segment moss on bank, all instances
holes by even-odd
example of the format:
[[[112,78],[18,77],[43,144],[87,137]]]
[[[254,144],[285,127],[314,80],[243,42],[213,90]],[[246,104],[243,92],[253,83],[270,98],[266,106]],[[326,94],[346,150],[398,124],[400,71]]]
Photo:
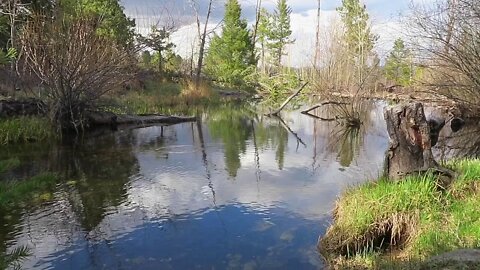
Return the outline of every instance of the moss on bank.
[[[445,191],[438,187],[434,176],[410,177],[399,182],[393,182],[383,179],[348,190],[338,199],[334,212],[334,223],[319,243],[319,248],[333,266],[341,269],[345,268],[384,269],[390,268],[399,269],[412,269],[426,267],[421,263],[428,257],[460,248],[480,248],[480,159],[449,162],[447,166],[459,173],[458,178]]]
[[[22,116],[24,117],[19,117],[0,119],[0,145],[4,145],[12,143],[21,143],[35,141],[43,141],[57,137],[54,131],[50,122],[45,118],[41,117],[27,116]]]

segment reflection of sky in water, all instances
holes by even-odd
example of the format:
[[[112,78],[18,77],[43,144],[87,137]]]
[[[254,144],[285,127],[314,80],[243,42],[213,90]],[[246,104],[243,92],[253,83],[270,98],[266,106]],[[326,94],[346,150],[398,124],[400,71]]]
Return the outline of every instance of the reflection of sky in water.
[[[195,212],[188,215],[180,215],[161,220],[151,220],[135,227],[132,231],[107,240],[87,241],[80,239],[74,244],[75,248],[70,248],[51,255],[55,259],[50,262],[51,267],[57,269],[87,269],[92,267],[114,269],[134,269],[139,267],[143,269],[212,269],[250,269],[263,268],[314,269],[321,267],[319,256],[315,251],[316,238],[324,229],[316,222],[305,220],[278,208],[259,211],[240,205],[229,205],[212,210]]]
[[[224,268],[319,268],[321,261],[315,249],[317,239],[327,226],[335,197],[347,186],[378,176],[387,143],[381,108],[368,116],[371,120],[361,137],[361,144],[341,149],[354,151],[353,159],[348,167],[340,166],[338,148],[328,146],[339,140],[330,134],[337,126],[332,123],[319,122],[297,113],[288,114],[284,120],[306,145],[297,145],[297,140],[273,119],[259,119],[251,126],[250,119],[238,119],[228,114],[210,115],[201,126],[189,123],[164,128],[164,137],[160,137],[161,127],[152,127],[115,133],[113,146],[98,140],[81,157],[92,162],[107,151],[111,160],[101,159],[105,166],[117,171],[127,166],[112,149],[119,148],[126,152],[131,148],[131,159],[135,162],[134,169],[121,180],[112,171],[110,179],[108,170],[99,171],[98,175],[86,173],[77,188],[60,188],[55,192],[55,202],[27,212],[13,233],[11,244],[26,245],[33,248],[34,256],[24,264],[26,268],[85,269],[154,269],[159,267],[163,269]],[[120,182],[121,199],[112,198],[108,191],[110,182]],[[236,123],[233,128],[228,124],[232,121]]]

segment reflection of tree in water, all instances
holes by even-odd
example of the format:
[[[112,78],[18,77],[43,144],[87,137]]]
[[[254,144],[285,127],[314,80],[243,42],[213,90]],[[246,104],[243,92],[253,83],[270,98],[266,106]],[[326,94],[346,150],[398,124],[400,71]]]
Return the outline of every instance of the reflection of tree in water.
[[[360,127],[356,127],[342,126],[338,131],[335,145],[337,149],[338,155],[337,153],[337,158],[341,166],[345,167],[349,167],[353,161],[355,157],[357,157],[359,151],[363,145],[364,137],[365,132],[362,132]]]
[[[285,129],[279,122],[274,120],[266,121],[262,118],[258,119],[257,115],[246,109],[235,109],[228,108],[221,110],[209,113],[207,121],[210,133],[214,140],[220,140],[224,143],[225,159],[225,165],[230,176],[235,178],[241,166],[240,155],[246,153],[247,141],[252,140],[253,147],[255,152],[267,149],[276,148],[276,160],[280,169],[283,169],[288,142],[288,133]]]
[[[342,167],[349,167],[358,155],[363,146],[367,130],[371,130],[374,124],[371,114],[377,105],[373,102],[366,101],[352,105],[345,105],[323,106],[311,112],[314,120],[314,139],[315,143],[314,150],[314,168],[317,160],[317,137],[325,134],[327,153],[335,153],[338,161]],[[360,125],[354,125],[341,121],[327,121],[319,119],[331,119],[340,118],[346,113],[357,116],[360,121]]]
[[[223,111],[214,112],[209,115],[208,124],[209,130],[211,135],[214,140],[222,140],[224,145],[225,165],[228,172],[231,177],[236,177],[238,170],[241,166],[240,157],[240,153],[245,153],[246,149],[247,141],[250,137],[252,133],[252,128],[250,124],[250,118],[245,113],[240,110],[239,111],[229,110],[221,110]]]
[[[441,132],[439,140],[437,144],[434,149],[434,152],[438,157],[441,161],[447,160],[453,158],[475,158],[480,157],[480,126],[476,123],[470,123],[466,122],[468,123],[459,131],[455,133],[452,132],[449,123],[448,123]]]
[[[285,153],[287,149],[288,141],[288,132],[278,121],[272,120],[274,121],[261,121],[257,122],[255,129],[256,141],[257,146],[260,150],[264,150],[268,148],[272,149],[276,149],[275,155],[279,170],[283,170],[285,159]]]
[[[131,176],[139,171],[137,160],[133,152],[132,142],[132,138],[129,134],[121,133],[110,133],[94,140],[90,140],[77,144],[70,149],[59,152],[59,157],[58,161],[64,169],[65,175],[72,179],[77,180],[74,186],[76,196],[70,196],[71,203],[75,211],[80,218],[82,226],[85,230],[90,231],[96,227],[103,219],[108,208],[116,207],[125,201],[127,196],[127,185]]]
[[[62,182],[55,190],[50,190],[51,194],[58,193],[67,194],[68,199],[66,208],[72,207],[72,209],[86,231],[91,231],[103,220],[109,208],[115,207],[126,201],[127,187],[130,177],[138,171],[137,159],[132,152],[132,143],[130,133],[115,133],[109,132],[98,137],[86,139],[82,142],[59,144],[27,144],[20,147],[13,146],[1,154],[9,153],[10,157],[16,157],[20,160],[21,165],[18,170],[13,170],[11,177],[20,178],[30,177],[42,171],[56,172]],[[15,232],[28,214],[36,210],[38,206],[19,205],[9,209],[8,214],[0,210],[0,219],[3,225],[0,229],[0,250],[6,250],[5,244]]]

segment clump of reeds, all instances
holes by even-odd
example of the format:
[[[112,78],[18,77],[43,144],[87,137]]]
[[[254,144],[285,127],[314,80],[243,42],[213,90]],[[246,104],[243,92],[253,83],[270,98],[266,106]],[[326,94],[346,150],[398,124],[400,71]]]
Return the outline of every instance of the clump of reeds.
[[[0,145],[4,145],[12,143],[19,143],[37,141],[43,141],[49,139],[55,138],[56,136],[51,124],[48,119],[40,117],[26,116],[21,117],[12,118],[4,119],[0,119]]]

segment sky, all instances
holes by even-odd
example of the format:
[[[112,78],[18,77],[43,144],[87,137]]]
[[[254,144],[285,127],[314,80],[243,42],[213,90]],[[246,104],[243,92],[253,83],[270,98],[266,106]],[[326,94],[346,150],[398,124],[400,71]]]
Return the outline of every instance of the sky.
[[[191,0],[121,0],[128,16],[136,19],[138,32],[146,33],[152,24],[174,24],[176,31],[172,36],[172,40],[176,45],[177,53],[184,57],[191,54],[192,46],[196,41],[196,28],[193,10],[191,6]],[[360,0],[365,4],[370,15],[373,30],[379,37],[376,50],[381,57],[385,57],[393,45],[394,40],[405,35],[400,18],[408,13],[410,4],[428,4],[435,0]],[[296,42],[287,49],[289,54],[283,60],[286,65],[298,67],[311,65],[313,52],[313,47],[315,43],[315,39],[317,16],[317,0],[286,0],[292,10],[291,21],[292,35]],[[335,9],[341,5],[342,0],[321,0],[321,37],[325,38],[329,35],[332,23],[338,18]],[[225,0],[214,0],[214,5],[211,22],[208,27],[213,30],[223,18]],[[242,7],[242,15],[252,26],[255,18],[255,8],[256,0],[240,0]],[[206,14],[208,0],[197,0],[200,14]],[[274,10],[275,0],[263,0],[263,6],[270,10]]]

